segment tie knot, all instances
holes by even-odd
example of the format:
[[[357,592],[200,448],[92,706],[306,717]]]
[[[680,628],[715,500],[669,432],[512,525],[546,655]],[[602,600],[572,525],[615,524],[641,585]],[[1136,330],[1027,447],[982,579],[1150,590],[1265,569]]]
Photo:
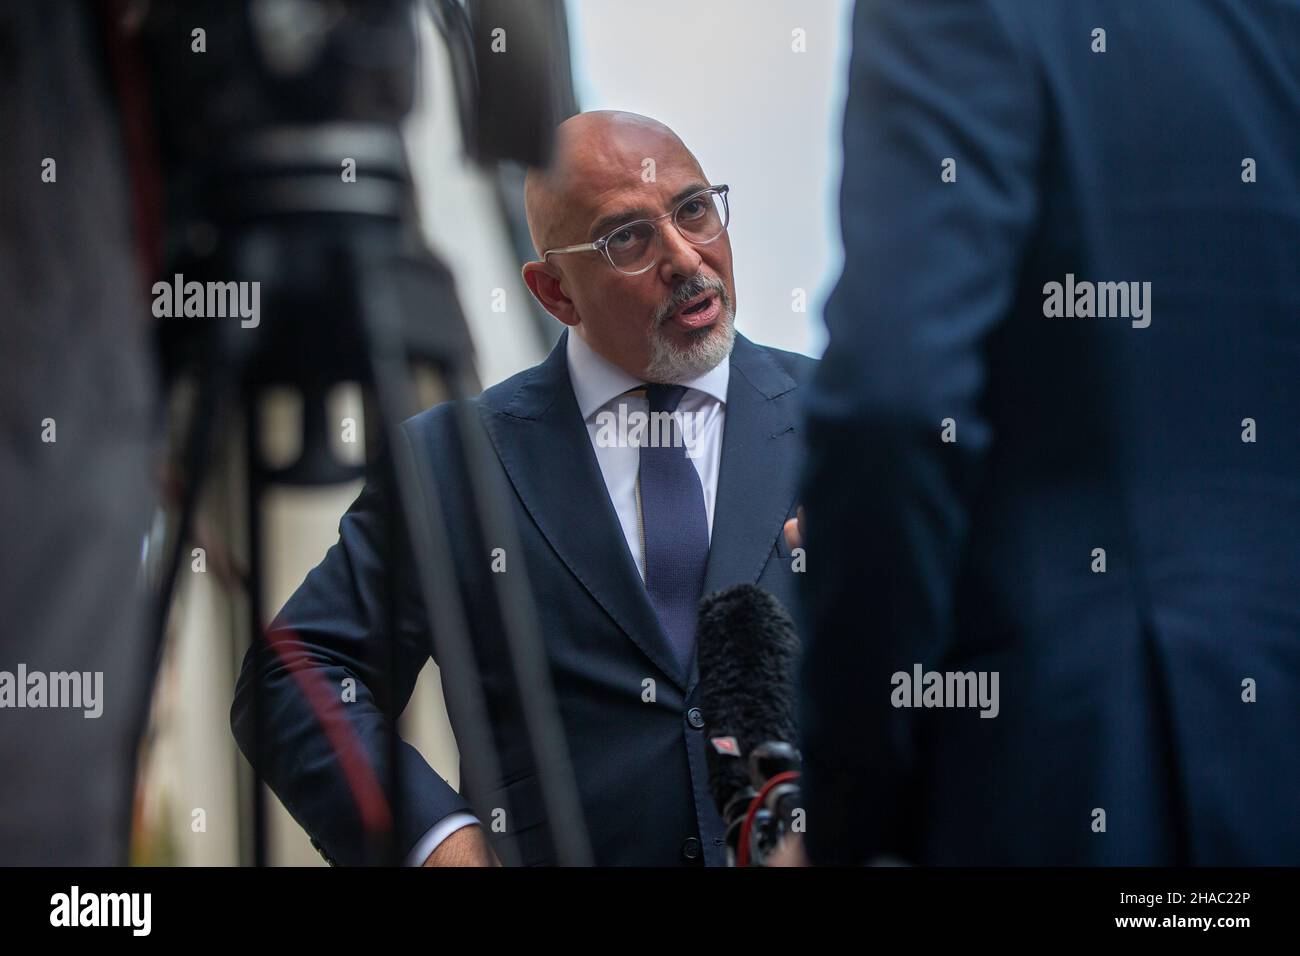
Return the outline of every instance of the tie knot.
[[[645,385],[650,413],[675,411],[687,389],[685,385],[674,385],[653,383]]]

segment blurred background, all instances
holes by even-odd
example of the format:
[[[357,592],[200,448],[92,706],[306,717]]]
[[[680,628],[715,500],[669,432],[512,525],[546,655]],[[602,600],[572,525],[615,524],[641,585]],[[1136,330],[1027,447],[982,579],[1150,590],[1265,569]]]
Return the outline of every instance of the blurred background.
[[[839,138],[849,43],[849,0],[661,0],[655,3],[567,0],[572,75],[579,110],[620,109],[652,115],[677,131],[713,181],[730,184],[738,330],[762,344],[818,355],[825,341],[819,312],[841,265],[836,208],[840,168]],[[244,553],[241,450],[234,441],[207,485],[198,520],[198,539],[205,547],[206,572],[197,573],[184,561],[139,770],[131,860],[142,865],[235,865],[239,863],[249,769],[236,747],[228,724],[234,681],[248,639],[242,591],[219,572],[226,555],[238,564]],[[466,158],[453,100],[450,54],[422,6],[420,99],[404,130],[425,236],[452,270],[475,343],[479,377],[487,387],[545,358],[561,327],[532,301],[519,276],[520,264],[533,256],[523,217],[521,169],[507,165],[488,171]],[[267,497],[265,617],[269,620],[337,538],[337,522],[360,489],[359,482],[321,489],[278,491]],[[457,757],[434,664],[427,665],[403,719],[403,734],[447,780],[456,785]],[[282,865],[325,865],[301,830],[271,794],[270,862]],[[262,408],[266,442],[292,442],[297,432],[294,402],[287,396]],[[342,386],[334,397],[334,417],[364,424],[359,393]],[[335,449],[340,458],[360,462],[366,443],[362,434]]]

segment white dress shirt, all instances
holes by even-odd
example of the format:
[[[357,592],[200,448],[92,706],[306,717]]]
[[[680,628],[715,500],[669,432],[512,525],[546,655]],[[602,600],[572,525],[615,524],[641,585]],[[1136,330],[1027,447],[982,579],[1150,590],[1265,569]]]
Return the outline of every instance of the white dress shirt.
[[[607,491],[623,531],[626,544],[640,574],[645,579],[644,540],[641,532],[638,478],[640,447],[624,441],[610,442],[601,438],[602,422],[606,423],[605,438],[612,434],[607,423],[620,419],[620,405],[626,405],[626,415],[648,413],[648,401],[644,393],[624,394],[646,384],[595,352],[575,330],[569,329],[566,354],[574,395],[588,432]],[[712,528],[719,471],[730,363],[729,358],[699,377],[683,383],[688,388],[676,409],[685,420],[679,428],[701,481],[710,536]],[[419,866],[446,837],[462,827],[479,823],[476,817],[468,812],[455,812],[440,820],[421,839],[406,860],[408,865]]]
[[[623,443],[605,446],[597,439],[601,429],[600,412],[609,412],[611,417],[619,417],[619,405],[626,404],[627,414],[648,412],[648,399],[642,394],[623,394],[645,384],[595,352],[578,334],[571,330],[568,335],[567,356],[575,398],[588,430],[609,497],[620,522],[628,548],[644,581],[645,565],[639,519],[638,480],[640,447]],[[701,482],[709,530],[711,535],[719,470],[730,362],[725,360],[705,374],[683,383],[688,388],[677,407],[682,416],[692,418],[680,428],[690,446],[689,450]]]

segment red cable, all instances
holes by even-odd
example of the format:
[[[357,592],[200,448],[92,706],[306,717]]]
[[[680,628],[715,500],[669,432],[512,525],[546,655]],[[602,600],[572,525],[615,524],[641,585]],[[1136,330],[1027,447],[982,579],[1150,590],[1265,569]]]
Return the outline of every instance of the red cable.
[[[301,645],[293,631],[277,630],[265,634],[267,642],[293,677],[301,694],[313,711],[336,756],[361,817],[363,828],[372,833],[382,832],[391,826],[391,816],[388,804],[354,727],[343,712],[341,703],[333,687],[318,670],[309,666],[306,653],[296,652],[289,645]]]
[[[775,775],[767,781],[752,801],[742,824],[737,852],[737,867],[749,867],[749,856],[750,834],[753,820],[758,810],[761,806],[766,796],[774,786],[790,780],[797,779],[800,775],[800,771],[784,771]]]
[[[138,38],[127,34],[126,23],[129,5],[125,0],[106,0],[97,6],[120,113],[122,139],[127,162],[134,213],[136,256],[146,294],[162,266],[162,184],[153,132],[153,111]]]

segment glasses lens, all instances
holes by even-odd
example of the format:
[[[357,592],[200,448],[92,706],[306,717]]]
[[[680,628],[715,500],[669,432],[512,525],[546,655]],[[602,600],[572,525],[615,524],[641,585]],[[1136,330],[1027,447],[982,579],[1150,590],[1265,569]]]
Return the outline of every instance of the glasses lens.
[[[645,221],[630,224],[609,236],[606,245],[609,256],[616,267],[623,271],[634,272],[649,264],[654,254],[654,243],[655,227],[650,223]]]
[[[679,207],[674,220],[679,231],[694,242],[705,243],[717,238],[726,227],[728,219],[728,210],[725,199],[719,192],[712,191],[694,197],[688,200]]]
[[[607,237],[605,249],[615,267],[624,273],[634,275],[644,271],[654,264],[659,253],[658,230],[653,222],[641,221],[631,223]],[[692,243],[703,244],[716,239],[727,227],[729,213],[725,195],[712,191],[693,197],[682,204],[675,212],[674,221],[679,232]]]

